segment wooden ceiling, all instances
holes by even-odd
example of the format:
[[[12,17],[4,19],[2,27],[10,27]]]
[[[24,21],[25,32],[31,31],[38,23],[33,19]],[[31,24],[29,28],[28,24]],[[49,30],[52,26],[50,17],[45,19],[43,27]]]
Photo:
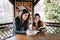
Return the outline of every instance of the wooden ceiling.
[[[17,3],[17,1],[22,2],[32,2],[34,7],[40,0],[16,0]],[[8,0],[14,5],[15,4],[15,0]]]
[[[17,1],[24,2],[29,2],[34,0],[15,0]]]

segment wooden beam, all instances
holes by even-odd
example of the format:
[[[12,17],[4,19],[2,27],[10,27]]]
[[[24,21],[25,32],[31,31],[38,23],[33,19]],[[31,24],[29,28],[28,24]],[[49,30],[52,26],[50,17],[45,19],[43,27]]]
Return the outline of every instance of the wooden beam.
[[[41,0],[34,0],[34,4],[33,2],[34,6]]]

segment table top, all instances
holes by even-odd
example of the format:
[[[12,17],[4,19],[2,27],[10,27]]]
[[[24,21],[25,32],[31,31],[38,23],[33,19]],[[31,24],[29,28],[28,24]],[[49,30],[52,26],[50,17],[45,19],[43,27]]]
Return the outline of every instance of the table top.
[[[5,40],[60,40],[60,34],[54,34],[42,32],[36,35],[30,36],[29,36],[22,34],[18,34],[15,36]]]

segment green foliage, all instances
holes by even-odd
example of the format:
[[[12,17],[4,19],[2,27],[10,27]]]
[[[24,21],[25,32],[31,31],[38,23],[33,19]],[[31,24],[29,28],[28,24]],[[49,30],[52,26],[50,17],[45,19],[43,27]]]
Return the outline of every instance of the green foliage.
[[[46,20],[47,18],[48,20],[56,22],[60,22],[60,0],[44,0],[45,7],[44,11],[45,11]]]

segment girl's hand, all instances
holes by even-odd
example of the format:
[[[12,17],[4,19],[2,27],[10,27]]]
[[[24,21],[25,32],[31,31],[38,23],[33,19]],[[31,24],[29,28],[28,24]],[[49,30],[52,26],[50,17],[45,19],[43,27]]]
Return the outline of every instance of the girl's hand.
[[[34,21],[36,24],[37,27],[38,23],[35,19]]]
[[[34,26],[33,29],[34,30],[36,30]]]
[[[34,20],[35,23],[38,23],[36,22],[38,21]]]
[[[26,32],[27,35],[29,36],[33,35],[33,30],[29,30],[29,28]]]
[[[46,30],[44,29],[41,31],[44,32]]]

